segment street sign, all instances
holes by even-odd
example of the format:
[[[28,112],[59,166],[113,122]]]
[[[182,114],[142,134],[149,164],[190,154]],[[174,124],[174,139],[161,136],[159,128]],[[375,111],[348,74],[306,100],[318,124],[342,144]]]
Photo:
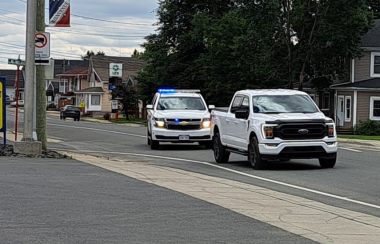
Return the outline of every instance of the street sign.
[[[35,63],[38,64],[49,64],[50,62],[50,33],[44,32],[37,32],[35,35]]]
[[[70,0],[49,0],[49,22],[51,27],[70,27]]]
[[[123,64],[117,63],[110,63],[109,68],[109,72],[110,70],[109,75],[111,77],[115,77],[122,78],[122,74]]]
[[[12,65],[25,66],[25,61],[20,59],[8,59],[8,64]]]
[[[5,78],[1,77],[0,78],[0,132],[3,132],[4,145],[6,145],[6,109],[5,105],[6,105],[5,101],[6,97],[6,82]]]

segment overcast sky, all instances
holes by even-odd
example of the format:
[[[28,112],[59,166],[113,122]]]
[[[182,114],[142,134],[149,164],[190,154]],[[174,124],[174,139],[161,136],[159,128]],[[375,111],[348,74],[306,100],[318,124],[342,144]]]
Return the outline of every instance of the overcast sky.
[[[130,56],[134,49],[142,50],[140,46],[144,41],[144,37],[155,31],[156,15],[156,10],[158,6],[158,0],[71,0],[71,27],[67,28],[47,28],[47,32],[51,32],[51,54],[53,58],[80,59],[81,55],[85,54],[87,50],[100,51],[104,51],[106,55],[119,56]],[[18,54],[24,59],[26,6],[26,0],[0,0],[0,69],[11,68],[15,68],[6,64],[8,58],[17,58]],[[46,9],[46,23],[48,23],[48,13]],[[100,19],[105,21],[94,20],[90,18]],[[48,0],[46,0],[46,8],[48,8]]]

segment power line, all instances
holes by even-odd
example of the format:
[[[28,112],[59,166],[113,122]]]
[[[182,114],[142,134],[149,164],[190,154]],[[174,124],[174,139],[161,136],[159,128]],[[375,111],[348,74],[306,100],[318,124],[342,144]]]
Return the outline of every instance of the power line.
[[[115,37],[119,37],[136,38],[143,38],[146,36],[139,35],[141,36],[135,35],[124,35],[110,34],[96,33],[82,32],[66,30],[58,30],[60,31],[55,30],[51,30],[51,32],[58,33],[64,33],[75,34],[82,35],[99,36]]]
[[[152,24],[139,23],[127,22],[117,21],[109,20],[93,17],[81,15],[71,13],[71,15],[80,18],[85,19],[98,21],[112,23],[122,24],[127,25],[144,26],[152,26]],[[26,3],[26,1],[22,0],[17,0],[24,3]]]

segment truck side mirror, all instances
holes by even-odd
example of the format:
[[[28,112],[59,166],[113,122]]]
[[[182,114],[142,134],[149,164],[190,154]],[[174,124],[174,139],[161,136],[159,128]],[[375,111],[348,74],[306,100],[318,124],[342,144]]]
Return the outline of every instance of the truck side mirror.
[[[149,104],[151,105],[147,105],[146,108],[149,109],[153,109],[153,105]]]
[[[209,110],[214,110],[215,109],[215,105],[210,105],[208,106]]]
[[[244,120],[248,119],[249,115],[249,110],[247,109],[238,109],[240,110],[236,110],[235,113],[235,118],[240,119],[246,119]]]

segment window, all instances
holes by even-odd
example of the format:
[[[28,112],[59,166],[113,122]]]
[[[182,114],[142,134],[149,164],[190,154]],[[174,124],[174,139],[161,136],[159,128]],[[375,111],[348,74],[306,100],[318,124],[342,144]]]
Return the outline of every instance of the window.
[[[240,107],[242,103],[243,97],[241,96],[236,96],[234,99],[233,104],[232,102],[231,113],[233,113],[240,108]]]
[[[372,53],[371,54],[371,77],[380,77],[380,52],[374,52]]]
[[[346,96],[345,99],[345,122],[350,122],[351,120],[351,96]]]
[[[371,97],[370,100],[370,119],[373,120],[380,120],[380,97]]]
[[[91,98],[91,105],[95,106],[99,106],[100,104],[100,95],[92,95]]]
[[[272,95],[274,96],[266,95],[261,96],[254,96],[253,99],[254,113],[266,113],[270,114],[271,113],[275,114],[282,113],[315,113],[319,111],[310,97],[305,95]]]
[[[328,93],[324,93],[323,96],[323,104],[322,109],[329,109],[330,107],[330,94]]]
[[[206,107],[203,101],[200,97],[161,97],[158,102],[157,109],[158,110],[206,110]]]

